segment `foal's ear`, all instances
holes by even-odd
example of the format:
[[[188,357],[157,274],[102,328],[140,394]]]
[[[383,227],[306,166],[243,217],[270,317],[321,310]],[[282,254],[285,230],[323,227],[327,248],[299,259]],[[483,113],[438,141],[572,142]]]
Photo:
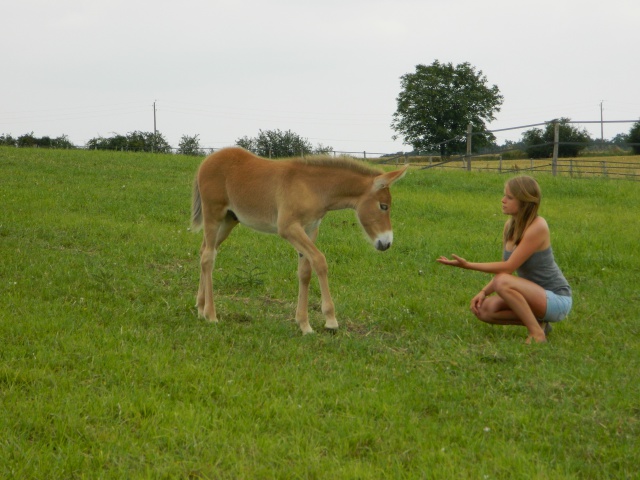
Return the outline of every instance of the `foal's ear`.
[[[373,186],[374,190],[378,190],[389,187],[395,182],[403,177],[406,173],[408,169],[409,165],[405,165],[404,167],[398,170],[393,171],[382,174],[376,177],[374,180]]]

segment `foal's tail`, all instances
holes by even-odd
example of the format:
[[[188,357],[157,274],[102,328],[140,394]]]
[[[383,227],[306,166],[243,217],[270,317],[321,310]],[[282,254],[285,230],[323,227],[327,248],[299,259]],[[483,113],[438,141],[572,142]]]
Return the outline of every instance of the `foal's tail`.
[[[191,215],[191,229],[195,232],[199,231],[202,227],[203,220],[202,213],[202,204],[197,175],[194,180],[193,187]]]

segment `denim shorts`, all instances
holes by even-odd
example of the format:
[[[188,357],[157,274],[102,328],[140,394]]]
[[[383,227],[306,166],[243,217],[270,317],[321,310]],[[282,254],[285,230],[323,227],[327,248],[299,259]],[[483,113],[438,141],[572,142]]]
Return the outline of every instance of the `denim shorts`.
[[[546,292],[547,308],[545,315],[542,321],[547,322],[558,322],[564,319],[569,313],[572,307],[572,297],[559,295],[547,290]]]

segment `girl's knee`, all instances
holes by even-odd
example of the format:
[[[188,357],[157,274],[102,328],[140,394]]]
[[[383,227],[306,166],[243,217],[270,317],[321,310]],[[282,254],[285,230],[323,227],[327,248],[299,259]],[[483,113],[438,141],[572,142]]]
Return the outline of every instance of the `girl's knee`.
[[[509,286],[513,278],[513,276],[509,274],[505,273],[500,273],[495,275],[492,282],[494,291],[499,294],[502,289]]]
[[[476,314],[474,311],[474,313],[475,317],[479,320],[483,322],[488,322],[489,318],[491,317],[490,312],[486,309],[481,307]]]
[[[481,321],[488,323],[493,323],[495,318],[496,312],[503,310],[505,307],[503,300],[497,295],[486,298],[482,303],[478,309],[477,313],[473,312],[476,317]]]

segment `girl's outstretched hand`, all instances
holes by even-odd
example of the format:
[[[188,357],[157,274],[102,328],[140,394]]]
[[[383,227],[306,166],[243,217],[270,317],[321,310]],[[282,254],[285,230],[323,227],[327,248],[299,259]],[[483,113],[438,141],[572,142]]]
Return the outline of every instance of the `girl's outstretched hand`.
[[[444,256],[439,257],[441,258],[435,259],[440,263],[446,265],[458,267],[463,268],[467,268],[468,264],[467,260],[456,255],[452,254],[453,259],[449,259]]]

